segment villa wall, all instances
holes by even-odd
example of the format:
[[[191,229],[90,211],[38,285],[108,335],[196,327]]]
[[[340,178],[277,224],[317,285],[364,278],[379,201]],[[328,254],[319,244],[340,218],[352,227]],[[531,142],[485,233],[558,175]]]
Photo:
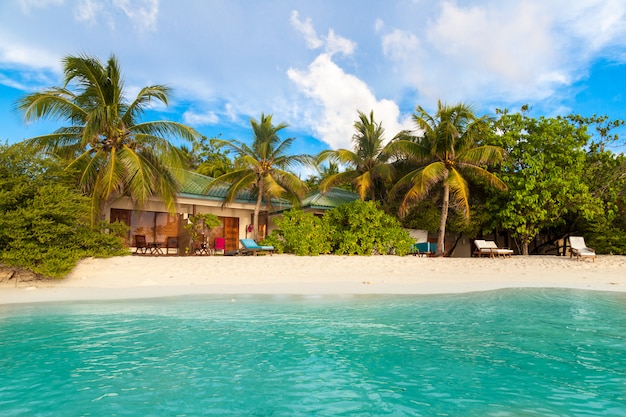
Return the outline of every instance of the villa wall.
[[[232,203],[225,207],[221,207],[221,201],[205,199],[196,199],[183,197],[178,199],[176,214],[169,214],[164,204],[159,201],[150,201],[139,210],[135,207],[130,199],[126,198],[113,202],[106,210],[106,220],[110,222],[112,210],[116,217],[125,222],[131,227],[127,240],[129,246],[134,247],[134,234],[148,234],[147,242],[163,242],[167,236],[178,236],[179,253],[183,253],[189,245],[189,234],[183,227],[188,221],[190,215],[211,213],[219,217],[223,223],[222,227],[211,230],[210,242],[212,246],[216,237],[226,237],[227,250],[239,249],[239,239],[253,236],[248,227],[252,222],[255,205],[242,203]],[[148,220],[143,220],[148,225],[153,217],[155,226],[151,228],[145,227],[137,233],[137,226],[142,220],[142,216]],[[267,228],[263,223],[260,228],[264,232]],[[265,218],[260,215],[260,221]]]

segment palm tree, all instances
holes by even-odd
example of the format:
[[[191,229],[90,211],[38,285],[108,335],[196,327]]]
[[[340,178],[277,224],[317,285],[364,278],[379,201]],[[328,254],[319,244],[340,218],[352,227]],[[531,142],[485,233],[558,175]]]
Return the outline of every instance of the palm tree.
[[[228,189],[223,205],[231,203],[242,190],[251,190],[257,197],[253,218],[254,230],[254,239],[258,239],[258,220],[261,204],[265,201],[270,205],[272,198],[285,197],[296,203],[308,190],[307,185],[295,175],[287,170],[298,164],[311,164],[311,157],[307,155],[285,155],[286,151],[295,139],[291,138],[282,141],[278,135],[279,131],[287,127],[286,123],[273,126],[271,115],[262,114],[259,121],[252,119],[250,121],[253,132],[253,140],[251,146],[236,140],[228,141],[215,139],[214,143],[233,151],[237,156],[234,170],[216,178],[204,189],[205,193],[218,186],[227,185]]]
[[[329,150],[323,151],[319,154],[317,160],[318,164],[328,159],[332,162],[343,164],[350,167],[344,171],[330,175],[323,179],[320,185],[321,192],[325,192],[335,184],[352,183],[355,187],[362,201],[368,196],[373,202],[385,192],[384,182],[392,179],[393,169],[389,162],[391,155],[387,153],[384,144],[384,129],[381,124],[374,121],[374,115],[372,110],[369,116],[358,110],[359,118],[354,125],[357,132],[353,135],[354,151],[346,149]]]
[[[393,187],[392,193],[408,188],[400,205],[400,215],[404,216],[413,205],[425,197],[436,183],[443,183],[443,198],[437,244],[437,255],[442,255],[450,198],[454,200],[469,220],[469,190],[466,177],[485,179],[489,184],[503,190],[507,188],[505,184],[493,174],[487,170],[486,166],[500,162],[504,155],[504,150],[498,146],[481,145],[477,143],[482,130],[487,126],[487,117],[476,118],[470,106],[462,103],[452,106],[444,105],[439,100],[436,114],[431,116],[419,105],[413,118],[421,134],[416,137],[406,137],[391,143],[390,148],[404,153],[408,158],[417,162],[418,166],[402,177]]]
[[[69,125],[57,129],[54,133],[29,139],[26,143],[65,160],[69,169],[76,169],[79,176],[78,183],[83,192],[91,197],[92,225],[102,215],[107,204],[117,197],[128,196],[140,207],[151,197],[161,198],[170,212],[174,212],[181,168],[185,167],[185,158],[183,153],[169,142],[167,138],[179,138],[190,140],[200,135],[193,129],[178,123],[167,121],[139,122],[140,118],[148,106],[155,102],[168,103],[169,88],[162,85],[145,86],[131,103],[125,97],[124,85],[117,59],[111,55],[105,66],[96,58],[82,55],[63,58],[64,86],[51,88],[25,96],[17,102],[17,107],[23,114],[25,121],[33,121],[44,118],[63,119]]]

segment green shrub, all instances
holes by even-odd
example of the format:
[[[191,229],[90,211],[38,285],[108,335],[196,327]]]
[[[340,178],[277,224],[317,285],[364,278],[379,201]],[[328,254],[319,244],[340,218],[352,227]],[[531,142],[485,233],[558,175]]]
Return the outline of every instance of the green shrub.
[[[129,254],[120,235],[124,226],[116,225],[106,225],[114,233],[103,233],[100,229],[96,230],[92,229],[89,222],[89,200],[78,193],[73,185],[67,178],[60,167],[50,160],[38,158],[16,146],[10,147],[0,146],[0,262],[15,269],[28,269],[36,274],[59,279],[70,272],[81,258],[92,256],[101,257]]]
[[[327,225],[319,218],[310,213],[295,209],[292,209],[284,213],[282,217],[276,220],[276,224],[279,228],[273,239],[277,240],[283,247],[283,251],[302,256],[307,255],[313,255],[326,254],[330,252],[330,243],[327,237],[329,233]]]
[[[285,241],[281,234],[281,230],[273,230],[271,234],[269,235],[258,244],[265,245],[274,246],[275,253],[281,254],[285,252]]]
[[[382,254],[388,254],[407,255],[413,242],[406,230],[402,228],[398,220],[378,208],[376,204],[370,201],[366,202],[358,200],[351,203],[345,204],[328,211],[323,218],[328,227],[332,251],[337,254],[363,255]]]

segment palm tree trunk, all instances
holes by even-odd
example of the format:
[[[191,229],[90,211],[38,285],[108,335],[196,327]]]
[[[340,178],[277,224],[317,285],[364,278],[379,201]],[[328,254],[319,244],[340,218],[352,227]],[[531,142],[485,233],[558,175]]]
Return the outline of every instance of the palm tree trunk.
[[[450,187],[444,179],[443,200],[440,227],[438,233],[437,246],[436,255],[439,256],[443,255],[444,251],[444,246],[446,227],[449,208],[449,201]]]
[[[254,240],[258,242],[259,214],[263,196],[263,183],[261,180],[258,186],[258,194],[254,212],[253,219],[253,236]]]

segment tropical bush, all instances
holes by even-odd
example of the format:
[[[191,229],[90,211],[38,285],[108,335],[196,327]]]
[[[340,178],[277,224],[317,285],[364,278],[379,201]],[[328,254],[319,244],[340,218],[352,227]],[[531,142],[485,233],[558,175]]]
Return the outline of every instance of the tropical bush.
[[[301,255],[317,255],[321,254],[356,255],[389,254],[406,255],[409,251],[413,241],[397,219],[378,208],[377,204],[371,201],[365,202],[358,200],[330,210],[321,217],[295,209],[285,212],[282,217],[276,220],[276,224],[279,228],[264,240],[262,244],[273,245],[278,253],[286,252]]]
[[[276,225],[280,228],[274,236],[279,238],[276,246],[281,245],[281,252],[287,252],[302,256],[307,255],[317,255],[330,253],[331,247],[331,243],[328,239],[329,231],[328,225],[318,217],[310,213],[304,212],[295,208],[284,213],[282,217],[276,220]],[[270,244],[274,244],[273,240]]]
[[[23,146],[15,145],[11,147],[0,145],[0,263],[15,269],[25,269],[42,276],[56,278],[62,277],[71,271],[80,259],[88,256],[103,257],[127,254],[123,239],[119,236],[124,232],[121,225],[98,225],[93,229],[90,224],[90,201],[76,191],[66,172],[56,163],[48,159],[43,159],[24,151]],[[118,233],[104,233],[104,226]]]
[[[407,255],[413,241],[397,219],[385,213],[373,201],[357,201],[339,206],[325,213],[324,220],[329,226],[332,252],[336,254],[360,255],[387,254]]]

